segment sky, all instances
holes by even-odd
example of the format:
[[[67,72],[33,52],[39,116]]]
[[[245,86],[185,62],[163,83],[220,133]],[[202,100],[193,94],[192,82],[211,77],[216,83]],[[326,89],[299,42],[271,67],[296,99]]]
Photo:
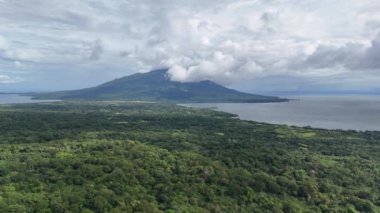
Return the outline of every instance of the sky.
[[[187,82],[205,80],[211,80],[228,87],[250,92],[267,94],[286,93],[339,93],[343,92],[380,93],[380,0],[183,0],[179,1],[165,0],[0,0],[0,92],[47,91],[74,89],[89,87],[120,77],[139,72],[146,72],[160,68],[168,68],[170,78],[175,81]]]

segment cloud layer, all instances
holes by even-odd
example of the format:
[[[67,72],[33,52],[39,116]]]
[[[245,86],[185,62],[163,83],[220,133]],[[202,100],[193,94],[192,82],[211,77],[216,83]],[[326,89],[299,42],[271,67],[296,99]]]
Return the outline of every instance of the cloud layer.
[[[248,91],[313,90],[375,90],[379,88],[380,74],[380,2],[375,0],[337,0],[333,2],[326,0],[309,0],[300,2],[293,0],[221,0],[217,1],[205,0],[186,0],[180,1],[158,0],[65,0],[0,0],[0,89],[5,90],[46,90],[79,88],[92,85],[136,72],[144,72],[156,68],[169,67],[172,80],[181,81],[194,81],[210,79],[225,85],[243,89]]]

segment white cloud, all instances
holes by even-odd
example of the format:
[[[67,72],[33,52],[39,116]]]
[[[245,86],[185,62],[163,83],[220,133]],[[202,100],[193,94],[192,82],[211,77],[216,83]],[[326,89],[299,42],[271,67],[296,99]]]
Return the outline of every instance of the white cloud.
[[[0,75],[0,84],[4,84],[15,83],[22,81],[21,80],[20,78],[13,78],[7,75],[1,74]]]
[[[275,78],[279,76],[294,77],[300,76],[322,81],[326,78],[360,71],[364,75],[369,76],[380,69],[378,65],[378,40],[374,39],[380,31],[380,17],[378,12],[380,1],[337,0],[333,2],[326,0],[314,1],[278,0],[274,1],[254,0],[189,0],[177,1],[133,0],[127,1],[117,0],[101,1],[85,0],[81,1],[71,0],[14,0],[12,1],[0,1],[0,61],[0,70],[22,70],[38,76],[46,81],[52,73],[58,73],[85,83],[90,78],[96,78],[98,82],[139,71],[147,71],[154,68],[168,66],[173,80],[190,81],[209,79],[228,85],[235,85],[248,79]]]

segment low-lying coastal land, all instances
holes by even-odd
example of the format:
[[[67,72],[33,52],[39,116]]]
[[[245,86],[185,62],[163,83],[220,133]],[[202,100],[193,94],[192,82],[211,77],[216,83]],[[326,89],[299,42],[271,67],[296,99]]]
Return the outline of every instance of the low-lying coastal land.
[[[236,119],[234,115],[222,112],[178,106],[172,104],[111,102],[64,102],[6,105],[0,106],[0,212],[205,212],[379,212],[380,202],[379,180],[380,174],[380,132],[337,131],[274,125]]]

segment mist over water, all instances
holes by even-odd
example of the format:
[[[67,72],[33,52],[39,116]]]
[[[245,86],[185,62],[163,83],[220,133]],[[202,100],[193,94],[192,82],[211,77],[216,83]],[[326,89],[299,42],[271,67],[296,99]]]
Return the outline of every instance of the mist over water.
[[[309,126],[318,128],[352,130],[373,130],[380,131],[380,96],[307,96],[303,97],[287,97],[291,99],[298,99],[289,102],[277,103],[233,103],[187,104],[187,106],[200,107],[205,108],[214,107],[218,110],[236,114],[242,119],[275,124],[284,124],[298,126]]]
[[[33,100],[32,97],[26,96],[22,96],[15,94],[0,94],[0,104],[9,104],[26,103],[32,103],[49,102],[56,102],[61,100]]]

